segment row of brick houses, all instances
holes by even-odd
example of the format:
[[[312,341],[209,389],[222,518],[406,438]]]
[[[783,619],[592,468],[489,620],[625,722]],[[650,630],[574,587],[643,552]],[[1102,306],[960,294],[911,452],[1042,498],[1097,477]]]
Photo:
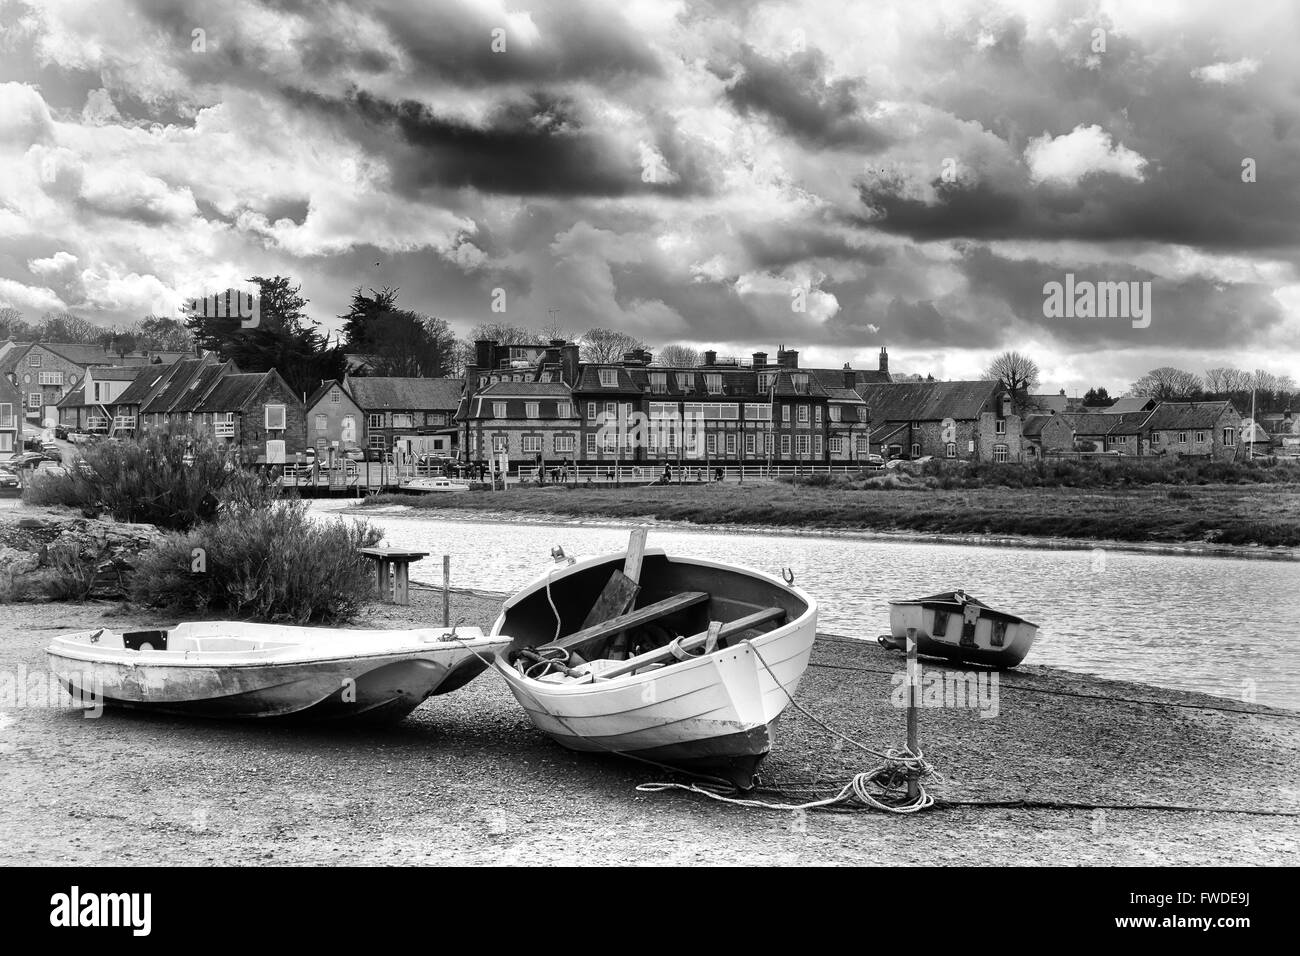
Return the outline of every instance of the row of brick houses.
[[[1071,452],[1107,452],[1130,456],[1193,456],[1229,460],[1243,456],[1242,417],[1230,401],[1174,402],[1151,403],[1150,409],[1112,413],[1087,412],[1029,416],[1024,426],[1031,457]]]

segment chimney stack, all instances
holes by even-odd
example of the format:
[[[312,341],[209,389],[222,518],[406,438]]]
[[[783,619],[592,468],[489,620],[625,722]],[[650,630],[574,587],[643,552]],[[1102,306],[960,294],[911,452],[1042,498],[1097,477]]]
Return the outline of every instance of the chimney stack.
[[[844,387],[851,390],[856,388],[856,373],[851,367],[849,363],[845,363],[843,371],[844,381]]]
[[[753,353],[752,358],[754,368],[761,368],[767,364],[767,353],[763,351],[758,351]]]
[[[716,351],[708,350],[703,353],[703,362],[705,366],[712,366],[715,364],[717,355]]]
[[[782,348],[777,351],[777,362],[778,366],[786,368],[797,369],[799,352],[796,350],[789,350]]]
[[[562,376],[565,383],[571,386],[577,385],[580,357],[579,345],[571,343],[565,343],[561,349]]]
[[[495,340],[481,339],[475,342],[476,353],[475,358],[475,363],[479,368],[490,370],[496,367],[496,352],[497,344]]]
[[[880,350],[879,363],[879,371],[888,373],[889,369],[888,362],[888,356],[886,347],[882,346]]]

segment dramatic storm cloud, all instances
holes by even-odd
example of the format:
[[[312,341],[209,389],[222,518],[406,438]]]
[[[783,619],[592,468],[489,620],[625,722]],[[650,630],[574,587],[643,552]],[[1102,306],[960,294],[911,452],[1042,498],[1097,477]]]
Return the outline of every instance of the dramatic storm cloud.
[[[1200,0],[1146,7],[1093,0],[846,4],[815,0],[731,5],[720,0],[374,2],[87,0],[0,0],[0,303],[33,319],[64,308],[100,322],[128,321],[249,275],[282,273],[301,281],[314,317],[335,328],[353,287],[400,286],[402,305],[445,317],[463,332],[479,322],[621,328],[656,346],[678,341],[739,354],[784,343],[818,364],[871,363],[886,344],[895,368],[946,377],[972,376],[996,351],[1017,347],[1038,357],[1047,387],[1119,389],[1154,365],[1239,365],[1300,374],[1300,69],[1293,65],[1300,24],[1286,2],[1252,4],[1249,14]],[[1152,321],[1045,317],[1043,288],[1070,275],[1083,282],[1151,282]]]

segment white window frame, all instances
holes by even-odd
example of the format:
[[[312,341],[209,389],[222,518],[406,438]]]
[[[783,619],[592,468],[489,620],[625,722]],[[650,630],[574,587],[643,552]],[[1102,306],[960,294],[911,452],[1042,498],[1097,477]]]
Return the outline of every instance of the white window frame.
[[[752,432],[745,435],[745,452],[746,456],[751,456],[755,454],[756,441],[756,437]]]
[[[832,454],[839,454],[843,453],[843,437],[831,437],[829,440],[829,452]]]
[[[507,418],[507,403],[503,401],[494,401],[492,404],[492,418],[500,420]]]
[[[589,401],[587,404],[587,413],[586,417],[588,421],[595,421],[597,416],[596,411],[596,403]]]
[[[955,459],[957,456],[957,444],[954,442],[947,442],[945,445],[945,457],[949,459]]]
[[[648,374],[652,394],[668,394],[668,374],[665,372],[652,372]]]
[[[543,452],[543,437],[540,435],[526,435],[521,438],[522,452],[525,454],[530,454],[535,455]]]
[[[557,417],[563,419],[567,419],[572,417],[572,403],[568,402],[559,402],[557,405]]]
[[[1235,446],[1236,429],[1229,427],[1225,427],[1223,430],[1223,444],[1226,446]]]
[[[724,390],[723,383],[723,377],[721,373],[705,373],[704,376],[706,393],[711,394],[723,394]]]
[[[38,353],[33,353],[29,355],[29,368],[40,368],[42,365],[42,356]]]
[[[395,429],[412,429],[416,427],[414,414],[410,413],[402,413],[394,412],[392,415],[392,427]]]
[[[995,422],[995,435],[1006,435],[1006,419],[1002,418],[998,418]]]
[[[1187,433],[1182,431],[1177,433],[1177,444],[1187,444]]]
[[[791,442],[791,436],[788,434],[781,435],[780,452],[782,458],[790,458]]]
[[[509,436],[505,434],[493,434],[491,437],[491,447],[494,455],[504,452],[508,453],[509,449],[508,445],[509,441]]]
[[[37,410],[43,407],[43,394],[40,392],[29,392],[27,398],[27,408],[30,410]]]
[[[610,388],[618,386],[618,373],[617,369],[607,368],[602,368],[598,370],[601,388]]]
[[[540,417],[540,402],[525,402],[525,417],[529,419],[536,419]]]
[[[287,431],[287,406],[283,404],[266,404],[264,407],[264,426],[266,431]],[[272,412],[277,409],[279,410],[279,425],[272,425]]]
[[[842,419],[842,408],[837,405],[832,405],[828,407],[828,413],[829,421],[833,423],[839,423]]]
[[[317,434],[326,434],[328,431],[328,416],[325,414],[317,414],[315,417],[315,430]]]
[[[367,415],[367,428],[384,428],[384,417],[383,413],[371,413]]]
[[[1207,442],[1206,432],[1202,430],[1194,432],[1194,441],[1199,444]]]
[[[809,406],[805,404],[798,405],[797,422],[801,425],[806,425],[810,422],[809,413]]]
[[[682,391],[689,393],[694,391],[694,373],[688,372],[680,372],[676,374],[677,387]]]
[[[998,463],[1006,463],[1010,461],[1010,450],[1008,445],[1004,443],[995,444],[993,449],[994,461]]]
[[[808,458],[811,453],[811,447],[810,436],[806,434],[796,435],[795,446],[796,457],[801,459]]]
[[[585,437],[585,454],[590,458],[595,458],[597,454],[597,443],[595,433],[588,433]]]
[[[781,419],[783,423],[788,424],[790,423],[792,414],[791,410],[792,406],[787,403],[781,405],[782,411]]]
[[[554,440],[555,452],[573,454],[575,447],[575,438],[571,435],[557,435]]]
[[[733,458],[737,455],[737,437],[734,432],[726,434],[726,456]]]
[[[921,444],[917,442],[913,442],[910,446],[910,457],[914,459],[921,457]]]

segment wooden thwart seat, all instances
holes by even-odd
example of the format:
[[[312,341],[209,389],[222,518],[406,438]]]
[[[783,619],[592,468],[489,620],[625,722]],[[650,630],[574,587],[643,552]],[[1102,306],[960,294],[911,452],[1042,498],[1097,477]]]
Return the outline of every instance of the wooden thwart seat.
[[[707,654],[712,651],[708,644],[712,638],[715,648],[718,640],[734,636],[766,623],[783,621],[787,614],[782,608],[769,608],[751,614],[737,620],[720,625],[716,622],[712,622],[708,631],[689,637],[680,639],[678,646],[679,651],[690,651],[702,646]],[[611,668],[600,671],[595,677],[603,680],[628,674],[648,665],[670,660],[674,656],[672,646],[666,646],[640,655]]]
[[[705,592],[692,592],[680,593],[642,608],[636,609],[585,628],[563,638],[540,646],[537,650],[563,649],[568,650],[626,631],[685,609],[708,601],[710,596]]]

